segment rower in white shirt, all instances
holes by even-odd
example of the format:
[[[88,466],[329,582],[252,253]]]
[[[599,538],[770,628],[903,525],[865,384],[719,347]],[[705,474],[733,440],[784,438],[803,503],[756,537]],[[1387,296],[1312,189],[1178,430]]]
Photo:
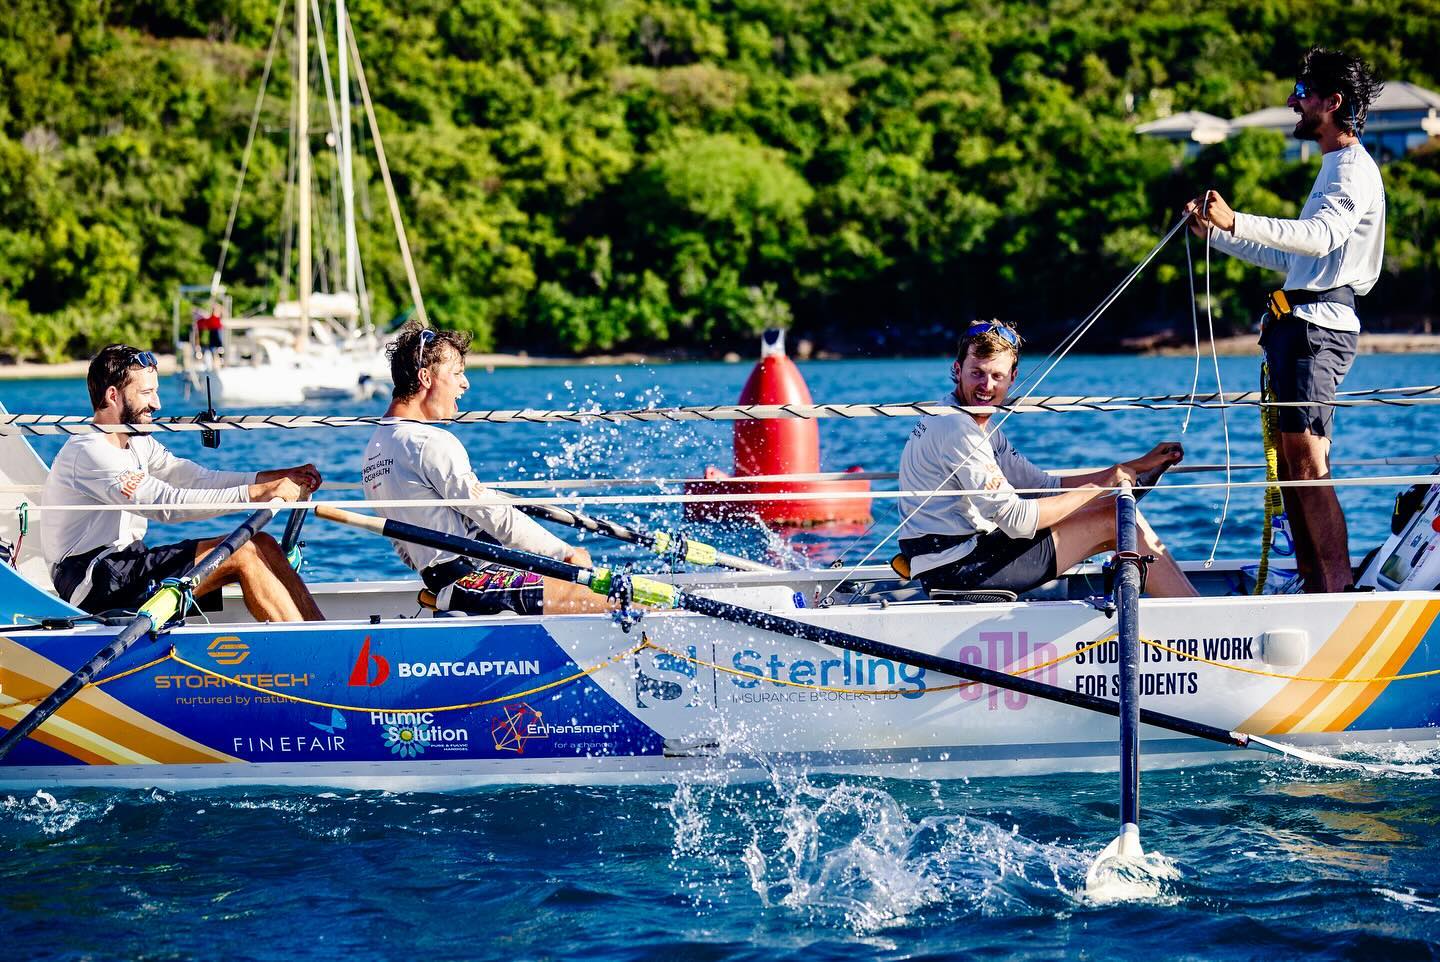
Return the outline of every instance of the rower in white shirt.
[[[1335,393],[1354,360],[1360,326],[1354,303],[1374,287],[1383,263],[1386,204],[1380,170],[1361,143],[1368,108],[1383,88],[1369,65],[1342,52],[1313,48],[1303,58],[1297,82],[1286,104],[1298,114],[1294,137],[1319,142],[1323,156],[1320,170],[1297,221],[1238,213],[1213,189],[1187,204],[1194,232],[1215,247],[1251,263],[1286,273],[1285,288],[1270,294],[1261,340],[1271,387],[1277,401],[1309,403],[1279,409],[1278,467],[1280,480],[1328,479]],[[1345,518],[1333,486],[1282,488],[1299,573],[1308,592],[1339,592],[1353,584]]]
[[[152,506],[160,509],[149,513],[109,510],[41,510],[42,545],[58,595],[88,612],[137,608],[165,578],[179,577],[222,539],[192,539],[151,548],[144,543],[149,517],[165,522],[196,520],[220,515],[245,502],[304,499],[322,483],[313,464],[259,472],[214,471],[173,455],[150,434],[98,433],[72,436],[57,454],[41,493],[41,508],[82,505]],[[273,538],[262,532],[227,559],[195,592],[198,597],[238,580],[249,612],[259,621],[323,620],[314,599]],[[101,350],[89,365],[87,382],[96,424],[139,425],[149,423],[160,408],[157,365],[153,353],[114,343]],[[205,510],[181,509],[192,505],[205,505]]]
[[[582,566],[591,566],[589,552],[560,540],[513,506],[502,504],[461,506],[426,505],[426,501],[500,499],[503,495],[480,484],[461,440],[440,426],[418,423],[399,423],[379,426],[367,444],[362,465],[362,487],[368,501],[416,501],[415,507],[376,507],[379,516],[450,534],[486,541]],[[419,573],[436,600],[436,608],[472,614],[597,612],[608,610],[608,602],[583,587],[409,543],[391,541],[403,562]],[[464,368],[469,335],[414,327],[401,333],[388,348],[395,390],[385,417],[433,421],[454,417],[468,384]]]

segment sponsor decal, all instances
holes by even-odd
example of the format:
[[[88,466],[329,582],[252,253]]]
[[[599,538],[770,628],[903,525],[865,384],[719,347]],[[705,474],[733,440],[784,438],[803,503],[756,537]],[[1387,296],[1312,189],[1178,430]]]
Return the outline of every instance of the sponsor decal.
[[[156,689],[196,689],[229,687],[229,681],[233,680],[267,689],[278,689],[308,687],[312,679],[312,675],[281,672],[267,673],[245,673],[222,677],[197,673],[155,676],[153,684]]]
[[[748,648],[735,653],[731,660],[734,669],[760,678],[729,676],[734,687],[744,690],[757,689],[762,683],[761,678],[774,682],[782,681],[801,686],[848,688],[873,688],[897,693],[887,696],[859,693],[871,697],[901,697],[909,699],[921,697],[927,688],[925,669],[883,658],[870,657],[842,650],[836,658],[792,659],[773,651],[766,655]],[[802,689],[791,689],[795,697],[758,699],[741,697],[734,700],[812,700],[807,691],[801,699]]]
[[[556,736],[585,736],[592,740],[578,742],[572,737],[563,743],[568,747],[605,748],[606,740],[593,741],[595,736],[611,736],[619,734],[622,725],[618,722],[598,723],[584,723],[573,720],[567,723],[547,723],[541,713],[525,702],[503,706],[501,715],[493,718],[491,730],[496,751],[511,751],[523,755],[527,745],[533,739],[552,739]]]
[[[317,722],[308,723],[313,727],[328,734],[333,734],[338,731],[344,731],[347,727],[347,723],[342,713],[337,709],[332,709],[330,722],[328,724]]]
[[[394,673],[398,678],[481,677],[531,676],[540,674],[540,660],[511,660],[498,659],[481,661],[433,661],[395,662]],[[391,663],[385,656],[371,652],[370,639],[367,635],[354,663],[349,678],[349,687],[377,687],[384,684],[391,675]]]
[[[389,660],[378,654],[370,654],[370,637],[366,636],[352,668],[348,683],[350,687],[378,687],[388,679],[390,672]],[[375,668],[373,680],[370,675],[372,660]]]
[[[542,714],[534,709],[527,703],[521,703],[503,706],[501,715],[492,721],[491,730],[494,746],[497,751],[510,751],[520,754],[524,754],[526,744],[533,738],[544,738],[545,734],[531,733],[532,723],[542,721]]]
[[[368,714],[371,725],[382,727],[382,743],[394,754],[403,758],[413,758],[429,750],[449,752],[469,752],[469,731],[462,728],[448,728],[436,723],[435,712],[389,712],[373,711]]]
[[[291,735],[232,736],[232,752],[252,754],[325,754],[345,751],[345,736],[337,734],[315,734],[300,733]]]
[[[247,659],[250,653],[249,647],[236,636],[221,636],[214,639],[207,648],[208,655],[219,664],[227,666],[239,665]]]

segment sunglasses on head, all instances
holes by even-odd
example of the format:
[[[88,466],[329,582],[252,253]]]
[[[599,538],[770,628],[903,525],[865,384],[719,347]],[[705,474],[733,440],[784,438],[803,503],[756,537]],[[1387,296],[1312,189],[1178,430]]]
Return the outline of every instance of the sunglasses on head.
[[[132,349],[129,355],[128,365],[143,368],[154,368],[158,369],[158,363],[155,355],[150,351],[144,351]]]
[[[426,329],[421,331],[417,339],[416,360],[417,371],[424,368],[423,358],[425,351],[429,344],[435,340],[437,336],[433,330]]]
[[[968,338],[988,333],[994,333],[998,335],[1013,347],[1019,348],[1019,338],[1015,331],[1006,325],[995,321],[979,321],[971,324],[965,332],[964,336]]]

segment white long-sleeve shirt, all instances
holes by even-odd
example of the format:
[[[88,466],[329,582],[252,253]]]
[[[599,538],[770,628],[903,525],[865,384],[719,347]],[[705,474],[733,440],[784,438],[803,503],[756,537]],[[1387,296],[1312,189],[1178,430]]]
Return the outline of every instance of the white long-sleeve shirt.
[[[415,507],[376,507],[377,514],[382,517],[468,538],[487,536],[502,545],[564,561],[572,549],[518,509],[509,505],[467,506],[426,506],[423,501],[481,499],[505,496],[481,484],[459,439],[444,429],[428,424],[402,423],[378,427],[367,445],[362,466],[362,485],[366,498],[373,501],[416,500]],[[417,571],[456,557],[451,553],[410,543],[391,540],[397,552],[406,565]]]
[[[1298,220],[1263,217],[1236,212],[1233,232],[1211,230],[1210,245],[1255,265],[1286,272],[1285,289],[1321,291],[1348,285],[1361,297],[1373,288],[1383,265],[1386,201],[1379,167],[1359,143],[1327,153]],[[1295,316],[1321,327],[1358,332],[1361,324],[1354,310],[1342,304],[1324,303],[1296,306]]]
[[[225,513],[230,505],[247,502],[255,473],[212,470],[171,454],[158,440],[148,435],[134,435],[123,449],[112,444],[108,435],[92,434],[69,438],[56,456],[39,497],[42,508],[57,505],[131,505],[160,507],[147,515],[126,511],[42,511],[40,524],[42,548],[52,570],[62,559],[104,547],[120,549],[143,540],[150,516],[159,521],[199,520]],[[207,505],[214,510],[174,510],[179,505]]]
[[[899,512],[904,521],[899,533],[901,539],[927,535],[960,536],[986,533],[998,529],[1013,538],[1030,538],[1037,532],[1039,507],[1035,499],[1018,496],[1016,489],[1059,488],[1060,479],[1041,470],[1013,448],[994,420],[982,426],[967,412],[921,417],[904,447],[899,472],[899,484],[902,491],[967,490],[989,492],[983,495],[937,497],[926,500],[925,496],[899,498]],[[917,575],[961,559],[974,550],[974,539],[942,551],[910,558],[912,574]],[[939,404],[955,404],[953,395],[940,399]]]

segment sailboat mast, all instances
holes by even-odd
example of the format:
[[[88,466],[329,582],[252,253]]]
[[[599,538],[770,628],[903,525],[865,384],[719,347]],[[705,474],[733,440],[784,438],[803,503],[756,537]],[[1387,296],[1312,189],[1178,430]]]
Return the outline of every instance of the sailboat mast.
[[[298,165],[297,174],[299,197],[298,213],[299,241],[299,295],[300,323],[296,338],[296,351],[303,351],[309,338],[310,300],[312,287],[311,192],[308,109],[308,21],[307,0],[296,0],[297,116],[297,147]]]
[[[354,196],[350,110],[349,59],[344,33],[347,17],[346,0],[336,0],[336,9],[340,126],[340,171],[344,240],[344,290],[358,297],[357,268],[357,246],[354,212]]]

